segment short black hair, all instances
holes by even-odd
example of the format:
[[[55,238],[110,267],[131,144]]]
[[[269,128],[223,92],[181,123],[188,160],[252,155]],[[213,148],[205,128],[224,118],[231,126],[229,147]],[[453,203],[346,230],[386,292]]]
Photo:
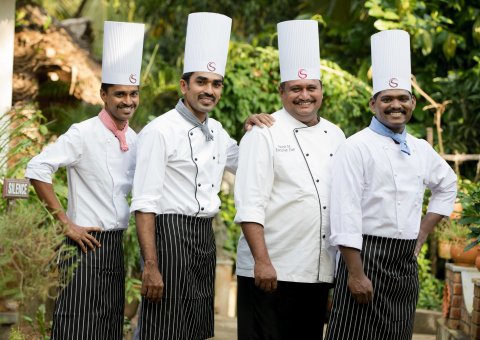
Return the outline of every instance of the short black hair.
[[[379,91],[372,96],[371,99],[371,100],[376,101],[376,100],[380,94],[380,93],[384,91],[382,90],[380,91]],[[414,97],[414,94],[411,92],[407,90],[407,92],[411,95],[409,96]]]
[[[285,89],[286,80],[285,82],[281,82],[279,86],[279,87],[283,92]],[[322,80],[318,79],[320,83],[320,85],[323,89],[323,85]]]
[[[188,73],[184,73],[181,78],[182,79],[188,84],[189,84],[190,79],[192,75],[195,72],[186,72]]]
[[[106,92],[108,92],[108,88],[112,87],[113,85],[114,87],[114,84],[104,83],[101,84],[101,89]]]

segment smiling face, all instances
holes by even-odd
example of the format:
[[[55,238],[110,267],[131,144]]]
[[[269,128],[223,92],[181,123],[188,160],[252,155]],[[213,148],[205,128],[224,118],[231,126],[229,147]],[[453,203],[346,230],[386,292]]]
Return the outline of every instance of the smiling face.
[[[294,80],[283,83],[279,88],[282,103],[286,111],[294,118],[309,126],[314,125],[318,122],[318,111],[322,105],[323,95],[322,85],[319,80],[307,79],[305,80]]]
[[[193,72],[188,80],[182,79],[180,81],[180,85],[184,100],[184,104],[202,123],[205,120],[207,113],[213,110],[220,99],[223,89],[223,77],[215,73],[203,72]]]
[[[105,105],[105,109],[114,121],[119,129],[123,129],[126,123],[133,115],[139,103],[139,87],[136,85],[112,85],[100,90],[100,95]]]
[[[411,93],[406,90],[385,90],[379,92],[376,97],[372,97],[369,103],[370,109],[374,112],[376,117],[381,123],[389,128],[396,133],[401,133],[411,118],[416,105],[416,99]]]

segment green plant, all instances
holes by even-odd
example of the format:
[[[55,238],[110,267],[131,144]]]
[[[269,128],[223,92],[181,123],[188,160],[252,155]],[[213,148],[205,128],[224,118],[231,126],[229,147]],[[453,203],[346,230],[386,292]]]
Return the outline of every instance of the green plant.
[[[222,191],[220,193],[221,202],[220,216],[224,223],[227,229],[227,237],[223,246],[224,249],[228,251],[231,255],[233,261],[237,260],[236,259],[236,254],[237,246],[241,231],[241,228],[238,224],[234,223],[234,219],[236,212],[233,195],[232,193],[226,193]]]
[[[440,310],[442,302],[443,290],[444,283],[440,280],[435,277],[431,272],[431,262],[426,256],[428,249],[428,245],[425,243],[422,248],[420,253],[417,259],[418,263],[420,289],[418,302],[417,307],[426,309],[435,310]]]
[[[21,303],[37,298],[44,300],[48,295],[49,290],[57,285],[57,274],[55,262],[62,256],[72,256],[71,250],[65,247],[62,242],[64,237],[58,224],[54,223],[52,218],[43,207],[33,201],[21,201],[16,203],[11,211],[0,215],[0,237],[2,241],[0,245],[0,299],[12,299],[17,300]]]
[[[465,252],[471,249],[480,243],[480,183],[476,183],[471,185],[469,192],[460,192],[459,195],[463,208],[462,217],[459,222],[467,228],[468,228],[469,232],[467,236],[468,239],[473,239],[465,248]]]
[[[461,224],[455,220],[449,219],[443,219],[435,229],[435,235],[438,240],[444,240],[454,242],[460,241],[466,239],[469,233],[469,228],[466,226]]]

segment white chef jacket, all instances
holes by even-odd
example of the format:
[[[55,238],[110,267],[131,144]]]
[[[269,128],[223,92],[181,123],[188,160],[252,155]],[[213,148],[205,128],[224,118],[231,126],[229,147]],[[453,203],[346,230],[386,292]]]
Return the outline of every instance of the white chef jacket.
[[[200,217],[212,217],[219,211],[221,202],[218,196],[220,189],[224,168],[235,174],[238,160],[238,146],[235,140],[231,139],[220,123],[212,118],[208,118],[208,125],[214,138],[214,141],[207,141],[200,128],[194,126],[183,118],[174,108],[156,119],[143,128],[139,135],[136,172],[134,182],[131,212],[137,211],[159,214],[181,214]]]
[[[77,124],[73,124],[67,132],[59,137],[56,142],[48,146],[28,163],[25,177],[52,184],[52,175],[58,168],[63,166],[67,167],[68,187],[68,203],[67,216],[76,224],[83,227],[100,227],[104,230],[124,229],[128,227],[129,221],[129,209],[126,197],[131,192],[135,167],[136,141],[136,133],[129,127],[126,135],[129,151],[121,152],[119,140],[105,126],[97,116]]]
[[[339,146],[345,139],[343,131],[322,117],[317,125],[309,127],[294,118],[283,109],[274,113],[275,123],[272,127],[262,129],[255,127],[243,137],[240,146],[239,165],[235,183],[236,223],[247,222],[255,222],[264,226],[264,235],[270,258],[280,281],[313,283],[318,282],[333,282],[334,254],[329,246],[328,239],[330,232],[328,215],[330,208],[329,202],[331,169],[334,154]],[[242,232],[238,245],[236,270],[238,275],[254,277],[254,260],[246,240]]]
[[[400,147],[391,138],[380,135],[368,127],[347,139],[339,150],[335,159],[333,171],[331,202],[331,236],[330,241],[333,247],[340,245],[358,249],[362,249],[362,234],[401,239],[416,239],[419,233],[422,211],[422,204],[426,186],[432,192],[427,211],[447,216],[452,212],[456,194],[456,176],[452,169],[435,151],[427,142],[407,134],[407,141],[411,155],[401,152]]]

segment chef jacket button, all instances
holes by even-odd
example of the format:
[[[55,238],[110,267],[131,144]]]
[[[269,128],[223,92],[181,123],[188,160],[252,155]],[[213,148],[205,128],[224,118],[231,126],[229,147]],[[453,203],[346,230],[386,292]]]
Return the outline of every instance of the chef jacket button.
[[[323,205],[323,209],[326,209],[328,207],[324,206]]]
[[[325,239],[326,235],[325,234],[321,237],[324,239]]]
[[[331,152],[330,154],[331,158],[333,155]]]
[[[317,184],[319,181],[319,179],[316,179]]]
[[[216,158],[214,155],[213,157],[214,161]]]
[[[197,161],[197,158],[194,158],[195,161]]]
[[[212,184],[212,187],[214,187],[214,184]]]
[[[327,133],[327,130],[324,130],[324,133]]]
[[[307,158],[309,155],[309,153],[306,153]]]
[[[295,133],[298,133],[298,130],[295,130]]]
[[[199,182],[198,186],[200,187],[201,185]]]
[[[212,133],[215,131],[211,130],[211,134]]]
[[[204,207],[201,207],[201,210],[204,211]]]
[[[190,135],[193,135],[193,132],[190,132]]]

